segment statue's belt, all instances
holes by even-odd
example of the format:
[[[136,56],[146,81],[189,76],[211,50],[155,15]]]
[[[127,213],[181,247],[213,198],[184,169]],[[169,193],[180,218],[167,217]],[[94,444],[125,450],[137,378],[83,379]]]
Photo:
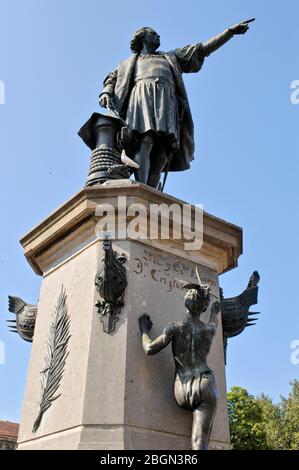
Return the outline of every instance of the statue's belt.
[[[134,80],[135,84],[139,83],[140,82],[149,82],[159,84],[164,84],[172,87],[175,88],[175,83],[172,81],[167,80],[161,77],[157,77],[153,76],[154,77],[138,78]]]

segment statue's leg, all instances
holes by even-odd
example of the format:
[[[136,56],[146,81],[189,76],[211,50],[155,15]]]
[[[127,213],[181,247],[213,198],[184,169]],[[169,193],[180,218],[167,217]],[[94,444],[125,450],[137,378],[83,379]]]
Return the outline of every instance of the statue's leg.
[[[157,187],[159,183],[162,171],[164,170],[167,164],[168,156],[167,158],[167,153],[165,147],[161,146],[157,149],[157,153],[154,148],[151,158],[151,162],[149,174],[147,184],[152,187],[157,188]]]
[[[214,414],[214,409],[211,409],[210,405],[206,403],[202,403],[193,413],[192,439],[192,450],[208,450],[208,445],[212,422]]]
[[[213,375],[204,375],[201,381],[200,392],[202,399],[200,404],[193,412],[192,441],[192,450],[208,450],[209,441],[213,420],[217,406],[218,396],[215,379]]]
[[[150,167],[150,155],[154,145],[154,135],[152,132],[148,132],[148,133],[140,135],[139,142],[139,146],[134,156],[134,161],[139,164],[140,168],[134,171],[136,181],[147,184]]]

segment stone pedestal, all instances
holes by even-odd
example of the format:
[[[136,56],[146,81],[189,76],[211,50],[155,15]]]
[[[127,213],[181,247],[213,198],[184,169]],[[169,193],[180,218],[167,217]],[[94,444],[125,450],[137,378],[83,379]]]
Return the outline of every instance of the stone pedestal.
[[[170,346],[154,357],[147,357],[142,350],[137,318],[144,312],[150,314],[154,324],[152,335],[157,336],[168,323],[182,318],[185,313],[182,282],[195,280],[195,266],[198,265],[203,280],[210,283],[214,296],[219,296],[218,275],[235,267],[242,248],[242,232],[240,228],[204,213],[204,243],[201,250],[185,252],[183,240],[113,240],[113,250],[127,256],[126,268],[128,284],[125,293],[125,304],[121,311],[115,330],[112,334],[105,333],[95,305],[99,298],[94,282],[97,270],[103,256],[102,243],[96,236],[96,222],[95,209],[98,204],[109,203],[116,208],[118,195],[126,196],[128,205],[135,201],[147,207],[150,203],[183,204],[183,202],[138,183],[127,181],[115,181],[84,189],[63,205],[21,240],[27,258],[36,273],[43,276],[33,343],[18,442],[18,449],[130,449],[181,450],[190,448],[192,414],[178,408],[173,397],[174,366]],[[58,392],[59,396],[44,414],[39,428],[34,435],[32,427],[38,413],[41,389],[40,373],[43,369],[47,341],[55,307],[62,285],[66,291],[71,335],[68,345],[69,352]],[[210,443],[212,449],[229,449],[229,440],[222,330],[220,322],[208,362],[216,373],[220,397]]]

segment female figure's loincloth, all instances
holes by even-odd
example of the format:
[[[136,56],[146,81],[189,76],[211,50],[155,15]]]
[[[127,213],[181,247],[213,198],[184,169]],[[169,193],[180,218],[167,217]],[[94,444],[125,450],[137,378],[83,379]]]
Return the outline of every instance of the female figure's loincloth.
[[[209,403],[212,405],[216,406],[218,399],[218,395],[215,376],[212,370],[207,369],[199,374],[199,376],[192,376],[187,379],[181,378],[177,375],[175,380],[174,389],[174,394],[177,404],[184,409],[193,411],[199,407],[203,403]]]

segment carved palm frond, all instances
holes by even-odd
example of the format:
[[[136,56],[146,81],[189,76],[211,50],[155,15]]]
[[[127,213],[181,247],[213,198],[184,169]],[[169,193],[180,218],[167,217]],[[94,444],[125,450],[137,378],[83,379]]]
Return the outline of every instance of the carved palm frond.
[[[53,322],[51,326],[50,333],[48,338],[47,351],[45,357],[45,367],[41,372],[41,386],[42,390],[38,416],[35,421],[33,427],[33,433],[35,433],[39,427],[44,413],[60,395],[56,393],[60,385],[61,379],[63,374],[67,356],[68,356],[67,347],[68,341],[70,337],[69,332],[69,326],[70,320],[68,316],[66,300],[68,299],[63,288],[63,286],[55,308]]]

